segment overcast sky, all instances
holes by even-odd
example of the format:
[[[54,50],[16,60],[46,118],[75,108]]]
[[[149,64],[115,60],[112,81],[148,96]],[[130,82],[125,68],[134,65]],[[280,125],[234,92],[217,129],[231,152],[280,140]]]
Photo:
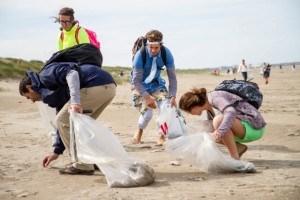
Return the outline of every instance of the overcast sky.
[[[81,25],[97,32],[99,38],[102,44],[102,52],[104,56],[104,65],[131,66],[131,48],[136,38],[151,29],[157,29],[163,32],[165,45],[171,49],[175,59],[175,63],[178,68],[199,68],[238,64],[243,57],[248,63],[259,64],[263,62],[285,62],[300,61],[300,1],[296,0],[184,0],[154,0],[150,1],[134,0],[104,0],[55,0],[47,1],[25,0],[0,0],[0,57],[16,57],[26,59],[37,59],[45,61],[56,51],[56,47],[59,24],[55,24],[50,17],[57,15],[59,9],[65,6],[73,7],[75,11],[75,17],[79,20]]]

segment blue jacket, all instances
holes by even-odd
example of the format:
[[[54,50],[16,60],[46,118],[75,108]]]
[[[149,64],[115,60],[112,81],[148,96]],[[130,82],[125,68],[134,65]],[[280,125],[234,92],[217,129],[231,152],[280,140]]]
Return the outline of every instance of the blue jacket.
[[[166,84],[165,80],[161,77],[161,70],[163,70],[163,67],[166,66],[166,69],[175,69],[174,59],[172,54],[170,50],[166,47],[165,46],[166,54],[166,63],[164,63],[160,53],[158,54],[158,58],[156,61],[158,70],[157,71],[155,75],[155,78],[149,83],[147,84],[143,82],[150,73],[152,65],[153,57],[150,53],[148,48],[146,48],[146,59],[144,63],[143,60],[141,50],[139,50],[135,55],[133,61],[133,70],[143,70],[142,84],[141,82],[140,84],[142,85],[143,89],[149,93],[155,92],[156,90],[161,89],[166,89],[165,84]],[[133,79],[135,79],[134,74],[136,73],[133,73]],[[139,87],[137,86],[135,85],[135,87]]]
[[[56,108],[57,112],[69,101],[70,97],[69,90],[66,79],[67,74],[71,70],[76,70],[79,72],[80,80],[80,88],[86,88],[114,83],[115,82],[111,75],[97,66],[88,64],[81,65],[79,66],[75,63],[69,63],[60,62],[58,63],[54,63],[47,65],[38,73],[36,73],[28,70],[27,74],[30,78],[32,82],[32,89],[40,94],[43,102],[47,104],[51,107]],[[57,131],[57,137],[55,143],[53,144],[55,153],[60,154],[64,151],[65,148]]]
[[[86,64],[79,66],[75,63],[65,63],[53,63],[44,67],[39,73],[28,71],[27,74],[31,79],[32,83],[32,89],[40,94],[43,102],[54,108],[62,107],[70,98],[66,77],[70,70],[76,70],[79,72],[80,80],[80,88],[85,88],[113,83],[115,83],[113,78],[109,73],[94,65]]]

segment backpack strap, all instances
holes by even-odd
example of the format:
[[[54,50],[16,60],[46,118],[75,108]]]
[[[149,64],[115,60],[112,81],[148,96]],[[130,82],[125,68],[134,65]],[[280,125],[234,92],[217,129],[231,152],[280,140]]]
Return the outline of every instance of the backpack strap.
[[[79,44],[79,36],[78,38],[79,34],[79,31],[81,27],[79,26],[78,26],[75,31],[75,35],[76,43]],[[64,34],[63,31],[61,31],[60,38],[60,39],[63,43],[64,38]]]
[[[64,34],[63,31],[61,31],[60,38],[60,39],[63,43],[64,38]]]
[[[165,66],[167,62],[165,61],[167,60],[166,57],[167,57],[166,54],[166,50],[164,46],[162,44],[161,49],[161,56],[164,64]],[[146,47],[144,46],[141,47],[142,60],[143,66],[145,65],[146,61]]]
[[[208,120],[213,120],[213,119],[215,116],[215,114],[213,110],[207,110],[207,116]]]
[[[166,50],[164,46],[162,44],[161,49],[161,56],[164,64],[165,66],[167,62],[167,58],[165,57],[167,57],[166,52]]]
[[[238,100],[233,103],[226,106],[225,106],[221,112],[223,113],[225,109],[227,109],[229,107],[234,107],[234,108],[241,102],[246,102],[246,101],[242,99],[243,100]]]
[[[79,36],[78,38],[80,28],[82,27],[78,26],[75,31],[75,35],[76,43],[79,44]]]
[[[146,47],[144,46],[142,46],[141,50],[142,60],[143,66],[145,66],[146,60]]]

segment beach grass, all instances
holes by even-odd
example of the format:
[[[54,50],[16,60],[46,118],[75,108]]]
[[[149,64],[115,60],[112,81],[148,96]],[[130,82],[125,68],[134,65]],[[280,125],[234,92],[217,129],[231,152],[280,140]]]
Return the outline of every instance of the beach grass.
[[[28,61],[23,59],[15,58],[1,58],[0,56],[0,79],[6,79],[10,78],[14,79],[18,79],[22,78],[25,74],[26,71],[30,69],[30,70],[38,72],[44,65],[44,61],[34,60],[30,60]],[[122,84],[128,82],[130,82],[132,67],[112,66],[103,66],[103,69],[111,73],[117,84]],[[181,74],[199,74],[208,73],[211,71],[208,69],[176,69],[176,73]],[[166,75],[166,70],[162,70],[162,75]]]

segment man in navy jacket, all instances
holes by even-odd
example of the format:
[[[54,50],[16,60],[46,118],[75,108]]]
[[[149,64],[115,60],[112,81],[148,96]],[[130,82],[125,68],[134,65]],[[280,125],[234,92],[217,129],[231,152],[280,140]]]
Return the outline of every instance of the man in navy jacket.
[[[116,90],[116,85],[111,75],[107,72],[95,65],[85,64],[79,66],[75,63],[67,62],[58,62],[47,65],[38,73],[28,71],[24,79],[20,83],[19,88],[20,94],[33,102],[38,101],[42,101],[51,107],[55,108],[59,111],[56,117],[56,123],[60,137],[58,137],[54,145],[54,152],[46,156],[43,161],[43,166],[47,167],[52,161],[57,159],[59,155],[63,153],[64,149],[70,150],[69,110],[80,113],[84,110],[91,110],[91,117],[96,119],[115,96]],[[64,169],[60,170],[61,174],[94,174],[94,165],[77,162],[66,166]]]

